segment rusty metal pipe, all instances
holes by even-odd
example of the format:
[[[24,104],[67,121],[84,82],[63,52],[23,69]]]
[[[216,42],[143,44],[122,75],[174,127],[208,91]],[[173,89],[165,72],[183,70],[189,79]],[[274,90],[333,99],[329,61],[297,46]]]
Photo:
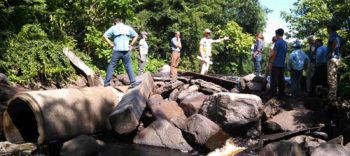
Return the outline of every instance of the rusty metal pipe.
[[[54,140],[68,138],[83,134],[92,134],[111,130],[111,126],[108,120],[109,115],[118,104],[124,94],[110,87],[87,87],[89,88],[75,89],[68,89],[24,92],[16,94],[9,102],[3,117],[4,134],[7,140],[14,143],[23,142],[34,142],[41,144]]]

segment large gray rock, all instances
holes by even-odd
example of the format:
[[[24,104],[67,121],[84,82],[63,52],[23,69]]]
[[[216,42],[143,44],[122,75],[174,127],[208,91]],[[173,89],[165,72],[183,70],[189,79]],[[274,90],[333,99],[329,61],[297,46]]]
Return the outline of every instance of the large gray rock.
[[[151,109],[153,115],[158,119],[164,119],[176,125],[181,127],[184,123],[186,118],[187,118],[183,111],[178,105],[175,101],[163,101],[157,105],[152,106]]]
[[[210,94],[212,94],[220,92],[228,92],[228,90],[214,83],[205,81],[200,79],[194,79],[196,80],[191,80],[191,84],[195,84],[200,86],[200,91]]]
[[[184,90],[180,92],[180,93],[177,98],[178,98],[179,101],[181,101],[187,96],[191,93],[196,92],[199,90],[200,86],[198,85],[193,85],[191,86],[190,86]]]
[[[275,115],[281,111],[282,111],[281,105],[282,105],[281,101],[276,98],[273,98],[269,100],[264,104],[263,109],[263,113],[265,117],[269,119],[270,118],[271,118]]]
[[[200,113],[222,126],[227,127],[233,127],[242,125],[253,122],[259,120],[262,114],[262,103],[261,99],[257,96],[248,94],[224,93],[216,93],[208,98],[204,103],[201,108]]]
[[[118,105],[111,114],[109,118],[111,124],[113,129],[119,134],[126,134],[131,132],[137,128],[140,122],[140,119],[146,106],[146,102],[150,95],[154,84],[151,76],[149,72],[148,72],[142,75],[142,83],[140,84],[136,87],[132,89],[128,90],[127,94],[125,94],[121,100]]]
[[[205,100],[207,99],[208,95],[206,95],[200,92],[191,92],[193,93],[189,93],[186,97],[181,100],[179,105],[184,111],[186,115],[186,116],[190,116],[198,113]]]
[[[246,92],[255,92],[260,91],[265,88],[266,81],[263,77],[257,76],[254,75],[254,74],[250,74],[245,76],[240,79],[241,89]]]
[[[188,138],[193,142],[200,145],[205,145],[209,139],[218,133],[221,129],[218,125],[207,118],[199,114],[196,114],[186,119],[185,126],[183,129],[186,133],[185,133]],[[226,140],[225,138],[224,142]]]
[[[184,151],[188,151],[192,150],[192,148],[186,141],[183,137],[182,134],[181,130],[177,128],[172,124],[166,120],[160,119],[155,121],[145,129],[143,130],[138,134],[137,134],[133,140],[134,143],[139,144],[154,146],[162,147],[181,150]]]
[[[10,85],[10,83],[6,75],[2,73],[0,73],[0,84]]]
[[[311,152],[311,156],[349,156],[350,154],[350,150],[347,148],[341,145],[337,144],[321,144],[321,145],[314,149],[312,153]]]
[[[179,94],[180,94],[179,89],[175,89],[170,93],[169,98],[169,100],[172,101],[176,101]]]
[[[306,153],[303,148],[299,144],[288,141],[280,141],[278,142],[274,142],[267,145],[260,151],[258,155],[261,156],[306,156]]]
[[[266,121],[267,126],[270,130],[275,131],[294,131],[309,128],[316,126],[321,122],[319,120],[318,122],[319,116],[319,115],[312,111],[305,109],[293,109],[295,110],[287,111],[283,111],[274,116],[270,119]]]
[[[93,156],[98,154],[99,147],[100,147],[98,143],[93,137],[84,135],[82,135],[80,136],[75,138],[64,143],[60,152],[60,155],[65,156]]]

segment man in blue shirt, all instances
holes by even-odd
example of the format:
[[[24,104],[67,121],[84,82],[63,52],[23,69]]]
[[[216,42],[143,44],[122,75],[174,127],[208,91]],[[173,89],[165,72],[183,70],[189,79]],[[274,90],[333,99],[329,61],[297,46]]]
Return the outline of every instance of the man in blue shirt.
[[[292,95],[296,97],[298,97],[300,96],[301,86],[301,79],[303,70],[308,63],[310,61],[308,56],[301,50],[301,43],[298,41],[296,41],[294,45],[294,48],[297,50],[292,51],[292,52],[289,57],[289,64],[291,76],[292,86]]]
[[[329,88],[329,91],[328,96],[331,101],[335,101],[337,96],[336,94],[337,92],[337,72],[340,61],[340,40],[341,40],[339,36],[336,31],[336,25],[332,24],[328,24],[327,27],[327,31],[329,35],[327,47],[328,49],[327,55],[328,59],[327,70],[328,75],[327,76]]]
[[[137,86],[140,82],[136,82],[134,73],[132,67],[131,54],[131,50],[138,37],[138,35],[134,30],[134,29],[129,26],[124,24],[121,18],[117,17],[114,21],[114,25],[111,27],[104,33],[103,38],[113,50],[111,61],[108,66],[107,71],[106,77],[104,82],[104,86],[108,86],[110,85],[110,81],[114,72],[115,69],[120,59],[122,59],[122,61],[127,72],[129,79],[130,79],[131,87],[133,87]],[[129,45],[130,39],[131,38],[133,39]]]
[[[315,95],[315,89],[317,85],[320,85],[327,88],[328,87],[327,78],[327,54],[328,50],[326,46],[323,46],[323,40],[321,39],[316,39],[315,43],[316,49],[316,67],[314,75],[312,79],[311,93],[311,97]]]
[[[270,96],[274,96],[276,94],[277,86],[278,84],[278,98],[280,99],[284,98],[284,88],[285,90],[284,81],[284,77],[285,59],[286,55],[288,46],[286,41],[283,40],[283,38],[284,30],[280,28],[275,31],[277,40],[274,46],[272,55],[270,57],[271,63],[269,63],[269,66],[271,70],[271,74],[270,89],[268,93]]]

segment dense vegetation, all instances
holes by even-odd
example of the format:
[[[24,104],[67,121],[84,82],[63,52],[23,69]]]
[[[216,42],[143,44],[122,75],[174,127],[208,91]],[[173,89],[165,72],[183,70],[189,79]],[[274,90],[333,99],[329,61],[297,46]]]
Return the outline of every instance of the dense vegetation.
[[[338,73],[340,80],[340,94],[345,94],[349,95],[350,87],[350,0],[299,0],[290,11],[282,13],[282,17],[291,24],[290,27],[292,31],[293,37],[304,38],[310,35],[315,35],[319,38],[323,38],[325,45],[327,42],[326,25],[330,22],[336,23],[339,29],[338,33],[341,35],[346,44],[342,47],[341,52],[342,57],[341,62],[341,66]]]
[[[62,54],[62,47],[68,47],[84,60],[87,64],[104,75],[105,69],[111,56],[111,50],[102,40],[102,35],[105,30],[112,25],[113,16],[119,15],[125,18],[126,23],[134,27],[137,32],[144,31],[149,31],[150,60],[146,69],[153,72],[161,66],[169,62],[170,54],[169,41],[175,30],[180,31],[182,36],[183,52],[181,70],[199,71],[199,61],[195,58],[198,53],[199,41],[205,28],[209,28],[214,31],[213,38],[229,35],[232,39],[214,48],[214,55],[215,64],[212,73],[239,73],[249,72],[252,68],[243,68],[244,60],[249,57],[250,47],[253,42],[252,34],[263,30],[266,24],[266,14],[269,10],[263,8],[257,0],[242,1],[238,0],[211,0],[207,1],[189,0],[171,0],[167,1],[159,0],[31,0],[5,0],[0,3],[0,60],[0,70],[8,75],[11,80],[23,84],[32,84],[37,81],[54,84],[68,81],[75,74],[68,60]],[[124,72],[124,68],[120,65],[116,71],[120,73]],[[134,59],[134,68],[138,67],[135,59]]]

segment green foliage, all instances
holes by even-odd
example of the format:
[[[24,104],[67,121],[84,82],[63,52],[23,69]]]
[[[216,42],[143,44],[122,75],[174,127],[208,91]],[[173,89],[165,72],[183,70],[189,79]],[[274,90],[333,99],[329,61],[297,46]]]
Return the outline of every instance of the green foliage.
[[[47,35],[41,28],[40,24],[29,24],[23,26],[22,30],[15,37],[8,39],[8,46],[6,50],[1,55],[1,59],[0,66],[6,73],[9,76],[10,80],[18,82],[22,84],[31,84],[37,81],[43,82],[47,82],[53,84],[60,82],[65,82],[69,76],[73,76],[74,70],[69,61],[64,55],[62,51],[64,44],[60,41],[52,41],[48,40]]]
[[[222,48],[218,48],[218,52],[214,52],[214,63],[213,67],[215,72],[218,73],[225,73],[244,74],[251,71],[247,71],[248,70],[253,68],[245,68],[244,68],[243,64],[247,61],[243,61],[246,60],[250,62],[251,50],[251,46],[253,43],[253,36],[242,32],[242,27],[239,26],[236,22],[232,21],[230,21],[223,29],[219,31],[219,34],[221,34],[221,36],[227,36],[231,39],[230,40],[225,42],[225,46]],[[245,72],[244,69],[246,69],[246,71]]]
[[[309,35],[316,35],[320,38],[323,38],[326,44],[327,40],[326,25],[331,22],[337,25],[340,30],[338,30],[339,35],[347,42],[341,50],[341,56],[342,54],[341,62],[342,62],[338,73],[340,76],[340,89],[350,88],[349,82],[350,76],[349,64],[350,44],[349,40],[350,38],[350,3],[346,0],[300,0],[294,4],[294,8],[289,11],[291,12],[283,12],[282,16],[285,20],[291,24],[290,27],[295,36],[292,37],[304,38]]]

